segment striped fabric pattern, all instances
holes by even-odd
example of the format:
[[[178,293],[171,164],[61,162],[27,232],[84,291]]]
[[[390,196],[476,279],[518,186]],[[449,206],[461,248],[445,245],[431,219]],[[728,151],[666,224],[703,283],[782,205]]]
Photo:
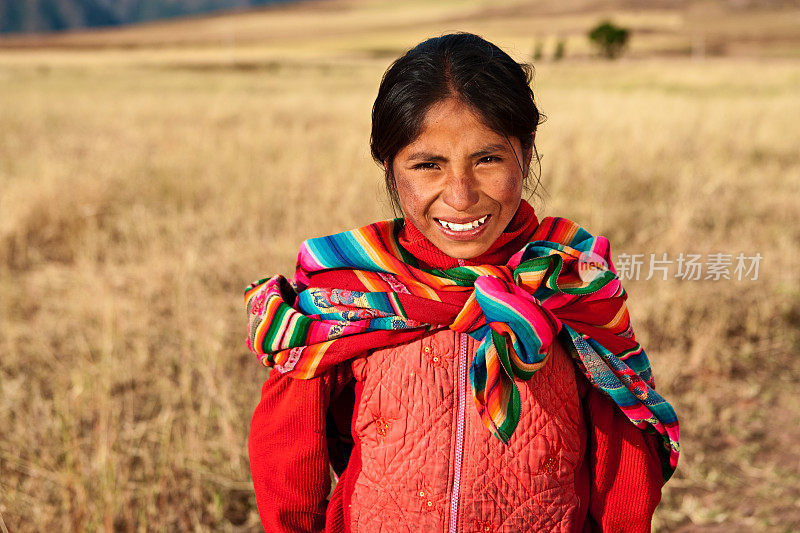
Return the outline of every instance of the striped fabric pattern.
[[[244,293],[249,320],[247,344],[263,364],[299,379],[311,379],[334,365],[362,355],[373,349],[409,341],[441,327],[467,333],[482,341],[469,369],[474,402],[484,424],[499,439],[507,444],[520,420],[520,396],[515,380],[527,380],[546,363],[550,348],[558,336],[590,383],[609,396],[638,428],[660,434],[663,442],[662,462],[665,481],[675,472],[679,453],[679,424],[673,408],[656,392],[648,358],[632,331],[626,302],[627,297],[610,259],[610,247],[606,237],[592,235],[571,220],[551,216],[542,220],[529,242],[504,265],[463,266],[444,270],[419,268],[416,259],[399,245],[398,236],[404,220],[394,219],[337,234],[305,241],[300,248],[295,276],[289,280],[280,275],[253,282]]]

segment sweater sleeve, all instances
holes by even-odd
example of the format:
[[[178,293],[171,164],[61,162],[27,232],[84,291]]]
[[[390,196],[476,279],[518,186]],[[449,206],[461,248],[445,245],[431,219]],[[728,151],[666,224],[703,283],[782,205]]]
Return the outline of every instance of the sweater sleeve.
[[[610,398],[580,379],[588,429],[587,451],[591,478],[588,521],[592,531],[613,532],[650,532],[653,513],[661,498],[663,479],[658,451],[659,437],[635,427]]]
[[[253,414],[248,441],[250,466],[259,513],[264,529],[270,532],[322,532],[325,527],[325,511],[331,484],[326,429],[326,413],[332,397],[348,379],[339,366],[318,377],[306,380],[296,379],[272,370],[262,386],[261,399]]]

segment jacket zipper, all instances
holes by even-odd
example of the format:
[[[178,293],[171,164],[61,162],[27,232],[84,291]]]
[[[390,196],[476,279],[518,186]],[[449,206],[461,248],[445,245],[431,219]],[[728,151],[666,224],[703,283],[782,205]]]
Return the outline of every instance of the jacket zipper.
[[[451,498],[450,521],[449,533],[457,533],[458,514],[460,490],[460,483],[463,458],[466,400],[466,380],[467,358],[467,336],[462,333],[457,333],[460,345],[458,364],[458,414],[456,435],[455,466]]]

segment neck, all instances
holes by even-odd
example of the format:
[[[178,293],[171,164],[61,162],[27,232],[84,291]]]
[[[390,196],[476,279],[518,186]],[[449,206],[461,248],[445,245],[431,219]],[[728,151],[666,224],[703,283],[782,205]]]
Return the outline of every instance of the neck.
[[[422,234],[422,232],[406,219],[404,226],[399,234],[400,245],[413,255],[419,262],[422,268],[431,268],[446,269],[466,265],[505,264],[511,256],[529,242],[530,238],[539,224],[533,208],[523,198],[516,213],[503,232],[487,251],[477,257],[466,259],[454,258],[444,253]]]

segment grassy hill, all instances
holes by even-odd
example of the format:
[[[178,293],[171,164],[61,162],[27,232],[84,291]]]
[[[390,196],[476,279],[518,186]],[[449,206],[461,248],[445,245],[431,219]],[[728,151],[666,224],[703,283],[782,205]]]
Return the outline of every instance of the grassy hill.
[[[635,57],[657,55],[720,55],[799,56],[800,49],[800,6],[795,2],[771,1],[758,2],[713,0],[652,2],[645,0],[611,1],[563,0],[507,0],[489,3],[479,0],[429,2],[417,0],[407,2],[334,0],[303,0],[286,5],[263,7],[250,11],[194,17],[182,20],[159,21],[125,27],[40,36],[0,36],[0,48],[118,48],[208,47],[229,52],[231,48],[256,48],[273,52],[302,51],[313,54],[337,53],[381,55],[391,56],[407,47],[409,38],[420,39],[429,34],[456,28],[499,36],[518,45],[522,53],[532,52],[537,43],[542,43],[549,55],[557,40],[565,41],[567,54],[582,56],[591,52],[585,37],[589,28],[605,17],[632,29],[633,36],[630,55]]]
[[[368,156],[369,115],[381,75],[395,56],[425,37],[453,30],[476,31],[522,60],[528,60],[540,41],[545,54],[535,65],[534,93],[547,119],[536,135],[542,159],[542,186],[532,201],[539,216],[563,215],[610,239],[613,253],[675,258],[681,253],[762,255],[758,279],[684,280],[671,276],[626,281],[633,325],[653,364],[658,389],[674,404],[682,423],[683,454],[654,519],[656,531],[795,531],[800,529],[800,468],[795,447],[800,437],[800,362],[800,269],[800,158],[800,65],[796,5],[714,2],[450,1],[446,2],[333,1],[290,4],[250,12],[48,36],[0,38],[0,517],[0,531],[85,530],[260,530],[248,470],[245,438],[266,372],[246,349],[242,293],[246,283],[269,274],[291,272],[300,240],[390,217],[379,170]],[[595,58],[583,35],[590,26],[607,16],[634,29],[630,51],[616,63]],[[566,58],[554,62],[552,53],[558,40],[566,41]]]
[[[256,5],[274,3],[281,0],[0,0],[0,33],[43,33],[81,28],[112,26],[215,11],[247,8]]]

